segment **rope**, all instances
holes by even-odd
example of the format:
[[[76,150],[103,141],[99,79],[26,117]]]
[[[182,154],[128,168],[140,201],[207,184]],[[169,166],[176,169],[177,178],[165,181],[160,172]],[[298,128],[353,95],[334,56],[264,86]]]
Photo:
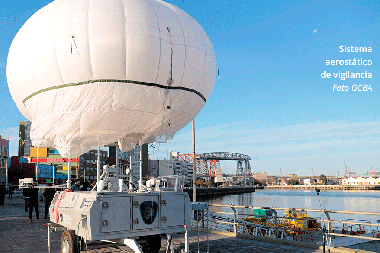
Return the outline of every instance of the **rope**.
[[[52,90],[64,88],[66,87],[77,86],[94,83],[127,83],[141,85],[145,86],[171,90],[182,90],[187,91],[193,93],[197,95],[205,102],[206,102],[206,98],[198,91],[197,90],[185,87],[177,86],[171,86],[163,85],[155,83],[150,83],[138,81],[131,80],[127,80],[105,79],[98,79],[96,80],[89,80],[77,83],[62,84],[62,85],[53,86],[39,90],[26,97],[22,102],[25,104],[26,101],[35,96],[41,93]]]

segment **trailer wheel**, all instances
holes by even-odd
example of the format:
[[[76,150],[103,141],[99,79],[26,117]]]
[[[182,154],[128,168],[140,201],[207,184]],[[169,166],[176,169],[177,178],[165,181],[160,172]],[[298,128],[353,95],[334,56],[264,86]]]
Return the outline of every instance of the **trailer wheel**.
[[[161,245],[161,236],[159,235],[151,235],[153,236],[139,237],[147,242],[141,243],[139,243],[139,244],[141,248],[144,253],[157,253],[160,251]]]
[[[74,230],[68,230],[64,231],[61,237],[61,252],[64,253],[77,253],[78,251],[78,239],[76,235]]]

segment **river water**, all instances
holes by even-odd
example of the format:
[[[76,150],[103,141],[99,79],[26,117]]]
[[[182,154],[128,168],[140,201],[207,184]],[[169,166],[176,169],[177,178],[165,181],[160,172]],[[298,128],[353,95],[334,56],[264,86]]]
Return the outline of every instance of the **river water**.
[[[210,200],[210,203],[215,204],[253,206],[281,208],[292,208],[319,209],[349,211],[380,212],[380,191],[321,191],[319,197],[314,190],[257,190],[256,192],[237,195],[228,195],[218,198]],[[363,220],[367,220],[373,223],[380,223],[380,216],[368,215],[331,214],[331,219],[342,220],[348,219]],[[216,211],[231,212],[231,208],[219,208],[211,207],[211,210]],[[312,217],[322,217],[324,220],[326,217],[319,212],[319,213],[312,212],[307,214]],[[252,209],[245,209],[237,211],[241,213],[252,213]],[[278,215],[282,215],[281,211]]]

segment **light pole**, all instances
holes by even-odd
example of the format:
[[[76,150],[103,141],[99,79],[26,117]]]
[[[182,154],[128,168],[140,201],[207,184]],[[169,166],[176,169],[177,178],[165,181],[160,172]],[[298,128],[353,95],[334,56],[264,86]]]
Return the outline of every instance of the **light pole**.
[[[100,176],[100,146],[98,146],[97,153],[97,191],[99,192],[101,191],[99,186]]]
[[[196,201],[196,165],[195,148],[195,129],[194,118],[192,121],[192,127],[193,145],[193,203],[197,202]]]
[[[39,155],[39,149],[37,146],[36,150],[37,148],[37,161],[35,170],[35,174],[37,185],[38,183],[38,169]]]
[[[67,187],[67,189],[71,189],[71,160],[70,156],[69,156],[67,164],[68,172]]]
[[[9,138],[8,136],[7,149],[5,159],[6,159],[5,161],[6,177],[5,186],[6,184],[6,190],[8,187],[8,165],[9,149]]]

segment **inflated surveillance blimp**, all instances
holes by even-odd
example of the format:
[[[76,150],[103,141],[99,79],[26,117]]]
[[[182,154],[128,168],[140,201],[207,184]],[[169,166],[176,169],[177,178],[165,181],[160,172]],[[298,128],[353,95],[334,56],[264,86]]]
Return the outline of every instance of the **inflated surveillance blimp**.
[[[216,58],[211,42],[203,29],[193,18],[180,9],[166,2],[153,0],[56,0],[35,13],[24,25],[17,34],[10,48],[7,65],[7,77],[11,95],[23,115],[32,122],[31,137],[34,146],[56,147],[63,157],[75,157],[97,146],[101,146],[119,141],[119,146],[124,150],[132,149],[136,144],[152,142],[158,139],[168,139],[192,120],[200,111],[211,93],[215,81],[216,71]]]

